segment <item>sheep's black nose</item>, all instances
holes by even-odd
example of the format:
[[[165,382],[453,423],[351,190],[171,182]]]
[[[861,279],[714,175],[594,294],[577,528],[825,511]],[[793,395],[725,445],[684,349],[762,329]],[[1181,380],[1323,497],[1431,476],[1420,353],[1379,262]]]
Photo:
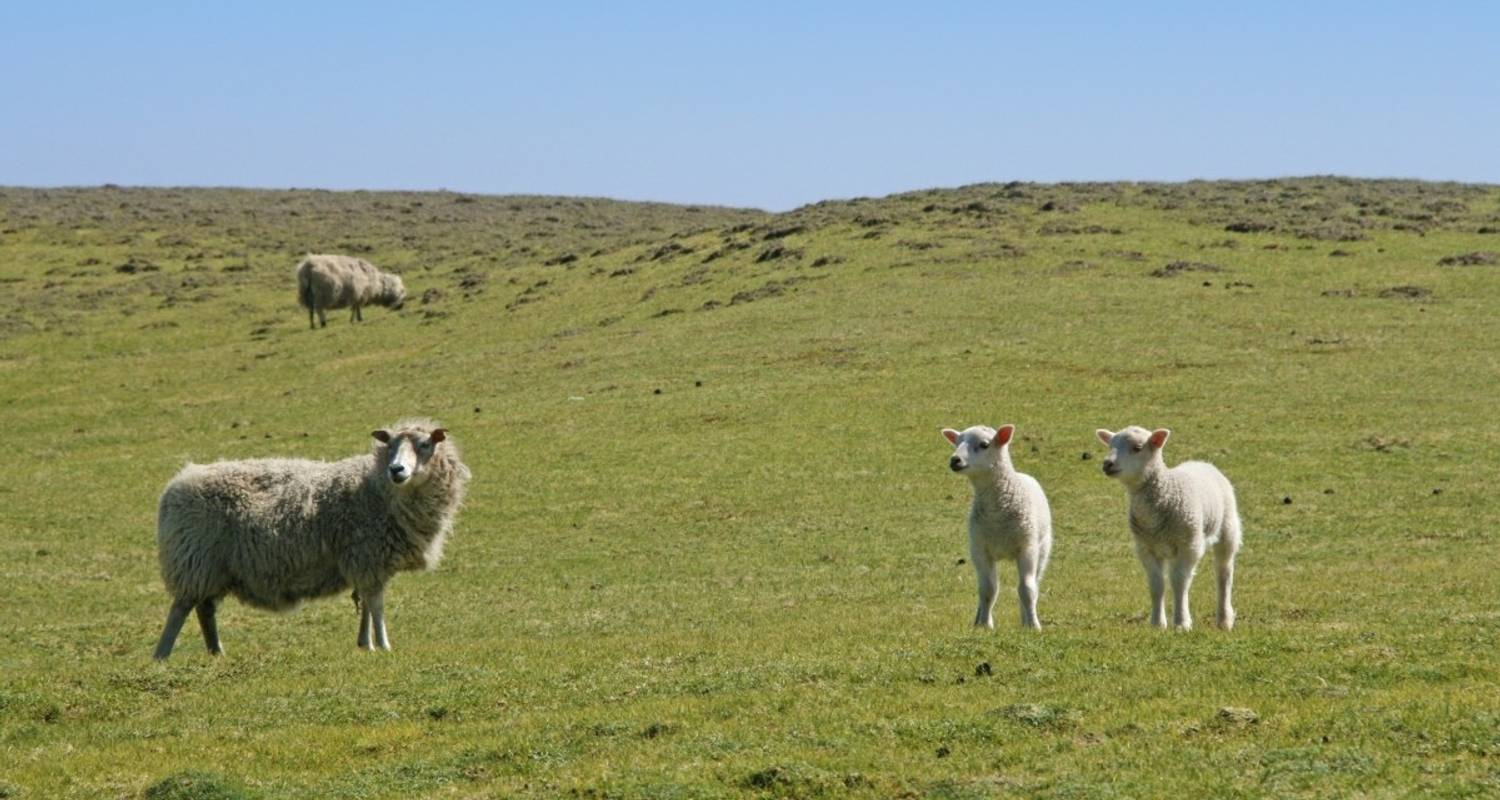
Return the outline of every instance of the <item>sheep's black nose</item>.
[[[950,469],[957,472],[963,468],[963,462],[959,457],[955,456],[950,458]]]

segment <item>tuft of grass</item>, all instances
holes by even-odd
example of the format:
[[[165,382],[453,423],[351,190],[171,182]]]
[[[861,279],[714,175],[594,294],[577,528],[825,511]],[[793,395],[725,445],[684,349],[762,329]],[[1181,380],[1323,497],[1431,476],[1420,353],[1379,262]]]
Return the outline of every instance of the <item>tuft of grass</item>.
[[[254,796],[238,783],[215,773],[195,770],[190,770],[168,776],[148,786],[143,795],[144,800],[247,800]]]

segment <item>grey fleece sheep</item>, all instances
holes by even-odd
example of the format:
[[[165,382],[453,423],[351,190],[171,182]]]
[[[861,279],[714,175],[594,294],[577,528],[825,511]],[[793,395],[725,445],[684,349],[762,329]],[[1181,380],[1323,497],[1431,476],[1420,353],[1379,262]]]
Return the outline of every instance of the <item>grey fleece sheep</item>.
[[[298,294],[299,303],[309,311],[310,327],[316,328],[313,318],[316,312],[319,323],[326,328],[326,309],[352,308],[351,321],[362,321],[361,307],[365,305],[384,305],[399,310],[405,300],[405,288],[401,277],[382,272],[363,259],[339,255],[307,255],[297,268]]]
[[[154,658],[167,659],[189,611],[196,611],[209,652],[222,654],[214,613],[224,596],[232,594],[248,605],[275,611],[291,610],[302,601],[352,589],[361,613],[358,644],[363,649],[389,649],[383,617],[383,590],[395,572],[435,567],[464,496],[470,475],[447,431],[428,419],[410,419],[374,433],[372,453],[332,462],[271,459],[189,464],[167,486],[159,502],[157,541],[162,578],[173,601]]]

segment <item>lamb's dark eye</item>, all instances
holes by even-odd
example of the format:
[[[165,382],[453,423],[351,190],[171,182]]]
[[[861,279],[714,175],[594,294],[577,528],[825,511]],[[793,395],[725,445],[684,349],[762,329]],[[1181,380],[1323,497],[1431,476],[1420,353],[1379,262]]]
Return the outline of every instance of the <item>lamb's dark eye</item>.
[[[1131,451],[1137,453],[1142,450],[1142,445],[1132,445]]]
[[[991,443],[988,441],[982,441],[979,445],[979,449],[988,449]]]

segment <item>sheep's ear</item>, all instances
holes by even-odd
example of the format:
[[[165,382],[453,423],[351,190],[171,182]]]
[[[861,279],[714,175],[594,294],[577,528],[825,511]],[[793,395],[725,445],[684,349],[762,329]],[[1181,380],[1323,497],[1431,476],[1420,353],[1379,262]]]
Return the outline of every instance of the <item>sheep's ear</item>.
[[[994,440],[994,444],[1001,446],[1007,445],[1011,440],[1015,430],[1015,426],[1007,424],[998,428]]]
[[[1101,428],[1096,430],[1096,435],[1103,444],[1110,445],[1114,436],[1113,432]]]
[[[382,443],[388,443],[391,437],[388,431],[384,430],[376,430],[371,433],[373,438]]]
[[[447,432],[445,428],[435,428],[430,434],[430,440],[435,444],[445,440]]]
[[[961,434],[959,431],[949,428],[944,428],[941,432],[945,439],[951,444],[956,444]]]
[[[1156,429],[1150,436],[1148,442],[1153,450],[1160,450],[1165,444],[1171,433],[1169,429]]]

